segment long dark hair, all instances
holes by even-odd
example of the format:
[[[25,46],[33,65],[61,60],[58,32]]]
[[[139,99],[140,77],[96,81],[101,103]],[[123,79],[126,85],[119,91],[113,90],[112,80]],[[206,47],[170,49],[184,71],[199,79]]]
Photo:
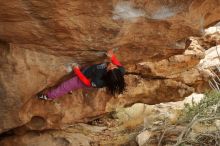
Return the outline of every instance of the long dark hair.
[[[125,85],[126,85],[124,80],[124,76],[118,68],[115,68],[115,69],[107,71],[107,72],[104,76],[104,82],[105,80],[107,90],[110,94],[115,95],[116,93],[119,94],[123,93],[123,92],[125,89]]]

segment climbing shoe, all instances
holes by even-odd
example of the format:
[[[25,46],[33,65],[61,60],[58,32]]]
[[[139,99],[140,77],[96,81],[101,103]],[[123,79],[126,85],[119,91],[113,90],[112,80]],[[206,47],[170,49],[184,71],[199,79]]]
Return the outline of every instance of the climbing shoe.
[[[42,94],[37,96],[39,99],[46,100],[51,100],[46,96],[48,95]]]

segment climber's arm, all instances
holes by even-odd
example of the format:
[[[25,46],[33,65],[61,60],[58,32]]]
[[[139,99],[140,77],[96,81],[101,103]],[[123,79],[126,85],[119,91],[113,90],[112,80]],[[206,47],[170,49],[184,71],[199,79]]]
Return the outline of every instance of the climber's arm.
[[[113,54],[111,58],[111,62],[116,65],[118,66],[122,66],[122,65],[117,59],[115,55]]]
[[[91,83],[89,79],[80,71],[79,67],[74,67],[73,71],[74,69],[74,72],[85,85],[90,87],[91,85]]]
[[[122,66],[122,65],[118,60],[115,55],[114,56],[113,50],[109,50],[107,53],[107,55],[110,59],[112,63],[118,66]]]

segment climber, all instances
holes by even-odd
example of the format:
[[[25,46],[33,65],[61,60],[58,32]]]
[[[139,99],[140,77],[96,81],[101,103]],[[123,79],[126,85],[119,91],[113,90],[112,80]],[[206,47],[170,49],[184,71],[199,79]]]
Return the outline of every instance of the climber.
[[[37,96],[38,98],[46,100],[50,100],[58,98],[76,89],[89,87],[98,88],[106,87],[108,93],[112,95],[123,93],[125,89],[125,83],[124,78],[125,70],[123,66],[121,64],[116,58],[113,52],[113,50],[109,50],[106,54],[111,61],[100,64],[96,64],[86,68],[81,72],[80,69],[79,65],[76,63],[72,63],[71,65],[76,76],[75,76],[68,80],[63,82],[55,88],[50,90],[45,93],[39,93]]]

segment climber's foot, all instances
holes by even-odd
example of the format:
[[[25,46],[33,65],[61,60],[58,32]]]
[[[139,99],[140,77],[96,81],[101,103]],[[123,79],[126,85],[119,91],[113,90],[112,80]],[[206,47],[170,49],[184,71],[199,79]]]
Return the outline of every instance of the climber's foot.
[[[37,98],[44,100],[52,100],[48,98],[47,95],[43,94],[40,94],[36,96],[39,97]]]

